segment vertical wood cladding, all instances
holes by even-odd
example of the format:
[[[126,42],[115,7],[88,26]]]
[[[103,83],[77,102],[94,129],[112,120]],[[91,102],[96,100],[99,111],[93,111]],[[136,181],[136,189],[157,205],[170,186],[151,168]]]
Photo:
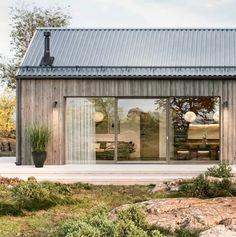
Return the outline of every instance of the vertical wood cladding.
[[[236,80],[220,79],[144,79],[46,79],[22,80],[22,88],[21,99],[22,133],[21,137],[22,145],[22,164],[31,164],[31,149],[25,133],[26,128],[35,123],[44,123],[48,125],[52,132],[52,138],[49,144],[47,164],[64,164],[65,160],[65,98],[68,96],[96,96],[135,97],[156,97],[179,96],[219,96],[221,99],[221,104],[225,101],[229,102],[228,108],[222,108],[221,119],[221,158],[229,163],[233,163],[236,152],[236,128],[235,124],[236,114]],[[53,101],[57,101],[57,107],[53,108]]]

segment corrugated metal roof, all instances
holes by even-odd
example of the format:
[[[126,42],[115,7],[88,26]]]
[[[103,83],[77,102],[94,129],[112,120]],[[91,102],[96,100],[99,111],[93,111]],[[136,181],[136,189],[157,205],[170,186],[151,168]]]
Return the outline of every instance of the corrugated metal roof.
[[[236,29],[82,29],[40,28],[36,32],[22,63],[18,76],[32,77],[33,76],[67,77],[96,76],[236,76]],[[44,38],[43,34],[46,30],[51,32],[51,54],[55,59],[51,68],[39,67],[39,65],[44,53]]]

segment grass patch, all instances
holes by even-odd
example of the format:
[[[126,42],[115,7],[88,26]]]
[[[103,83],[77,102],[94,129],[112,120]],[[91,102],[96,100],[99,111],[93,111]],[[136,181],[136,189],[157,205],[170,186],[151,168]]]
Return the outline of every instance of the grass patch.
[[[131,204],[157,198],[166,198],[183,197],[187,196],[185,192],[164,193],[152,192],[154,185],[143,186],[141,185],[121,186],[109,185],[105,186],[85,184],[80,183],[70,184],[51,183],[51,182],[38,183],[35,181],[29,181],[25,182],[21,182],[12,186],[1,184],[0,187],[0,237],[12,237],[16,236],[39,237],[56,237],[53,231],[64,224],[66,220],[80,220],[84,226],[85,224],[89,234],[90,229],[94,229],[93,226],[99,224],[99,215],[96,213],[97,219],[92,219],[91,214],[93,209],[100,206],[104,206],[107,211],[124,204]],[[171,233],[167,230],[149,226],[142,227],[142,223],[143,219],[134,220],[131,213],[122,215],[129,215],[124,218],[120,216],[120,222],[114,227],[122,237],[122,229],[126,229],[128,233],[132,233],[133,236],[139,236],[134,234],[140,232],[143,236],[156,237],[160,234],[167,236],[171,234],[178,237],[193,237],[197,236],[197,232],[190,232],[186,230],[180,230],[175,233]],[[212,192],[218,192],[219,195],[234,195],[231,184],[225,181],[214,185],[215,191],[211,187]],[[200,197],[205,197],[209,187],[204,178],[199,180],[195,181],[195,190],[190,189],[193,194],[197,189]],[[104,228],[109,230],[109,223],[100,223]],[[129,218],[132,223],[125,223],[125,218]],[[88,223],[87,218],[90,218],[93,227]],[[230,193],[223,192],[227,186]],[[185,186],[186,191],[190,186]],[[192,183],[183,185],[193,185]]]
[[[112,186],[114,185],[103,186],[77,183],[73,184],[60,184],[48,182],[42,183],[38,183],[34,181],[30,181],[28,182],[22,182],[12,187],[1,183],[0,188],[0,237],[12,237],[17,235],[17,233],[25,233],[21,236],[51,236],[51,230],[60,225],[66,220],[71,218],[80,216],[81,218],[90,213],[92,209],[102,205],[107,207],[109,209],[128,203],[130,204],[138,202],[161,197],[167,197],[161,193],[152,193],[153,185],[145,186],[138,185],[128,186]],[[6,222],[8,226],[4,226]],[[56,201],[51,199],[56,199]]]

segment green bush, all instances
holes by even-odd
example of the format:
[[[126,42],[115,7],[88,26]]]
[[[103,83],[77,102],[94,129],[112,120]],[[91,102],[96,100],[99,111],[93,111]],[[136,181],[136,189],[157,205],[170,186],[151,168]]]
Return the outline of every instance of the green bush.
[[[210,189],[212,198],[213,197],[221,197],[234,196],[236,195],[236,191],[235,188],[230,180],[226,178],[223,179],[223,180],[219,182],[215,182],[212,184],[211,185],[211,189]]]
[[[99,230],[83,221],[73,219],[75,220],[72,220],[68,221],[60,227],[56,236],[59,237],[102,237]]]
[[[179,192],[182,196],[193,197],[204,198],[223,197],[228,196],[232,196],[236,195],[236,190],[232,183],[229,179],[225,178],[222,181],[210,183],[210,181],[202,174],[200,175],[194,179],[192,183],[180,185]]]
[[[198,237],[199,235],[199,231],[195,230],[194,232],[194,230],[192,231],[184,229],[180,229],[175,231],[175,236],[178,237]]]
[[[42,209],[46,209],[56,205],[59,204],[69,203],[71,199],[69,199],[63,195],[68,191],[61,187],[63,187],[63,186],[53,183],[39,183],[35,181],[33,182],[22,182],[16,186],[11,189],[12,193],[12,195],[16,201],[17,205],[21,208],[30,211],[34,211]]]
[[[140,208],[133,206],[131,206],[131,207],[125,210],[121,211],[118,215],[118,220],[122,220],[127,221],[125,220],[130,220],[137,226],[142,227],[146,226],[146,222],[144,217],[145,215],[144,211]]]
[[[221,178],[228,178],[232,176],[232,168],[228,165],[224,163],[223,163],[219,164],[219,165],[208,168],[208,169],[205,173],[206,176],[211,176]]]
[[[136,224],[132,221],[128,219],[129,220],[118,220],[115,225],[115,237],[148,237],[147,232],[140,227],[135,225]]]
[[[205,198],[210,196],[210,184],[208,180],[207,180],[203,174],[201,174],[193,180],[193,182],[188,184],[184,184],[180,186],[179,192],[185,196],[192,197],[194,197]]]
[[[159,230],[151,228],[151,230],[144,220],[145,220],[145,216],[143,211],[139,208],[131,206],[133,207],[122,211],[118,214],[116,219],[114,221],[110,218],[108,210],[104,208],[100,208],[83,218],[79,218],[70,220],[66,222],[61,226],[59,227],[54,236],[61,237],[165,237]]]
[[[101,206],[96,209],[90,214],[86,216],[85,221],[87,223],[99,230],[101,236],[114,236],[114,231],[113,224],[109,218],[109,212],[107,208]]]
[[[152,237],[166,237],[158,230],[154,230],[150,232],[149,236]]]
[[[34,211],[36,210],[48,208],[55,205],[56,204],[52,194],[51,195],[50,191],[43,186],[42,183],[33,182],[31,183],[24,182],[16,186],[12,189],[14,197],[21,208],[25,209],[29,211]]]
[[[0,202],[0,216],[7,215],[17,216],[22,214],[22,210],[19,207],[19,206],[14,203],[4,203]]]

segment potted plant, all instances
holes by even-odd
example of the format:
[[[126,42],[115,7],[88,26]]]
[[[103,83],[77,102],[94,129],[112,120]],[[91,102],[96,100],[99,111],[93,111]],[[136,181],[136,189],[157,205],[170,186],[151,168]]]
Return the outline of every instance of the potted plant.
[[[26,130],[31,144],[33,161],[34,161],[35,167],[43,167],[44,163],[46,159],[47,154],[46,150],[49,140],[50,136],[50,132],[47,126],[43,125],[33,125],[33,126]]]

